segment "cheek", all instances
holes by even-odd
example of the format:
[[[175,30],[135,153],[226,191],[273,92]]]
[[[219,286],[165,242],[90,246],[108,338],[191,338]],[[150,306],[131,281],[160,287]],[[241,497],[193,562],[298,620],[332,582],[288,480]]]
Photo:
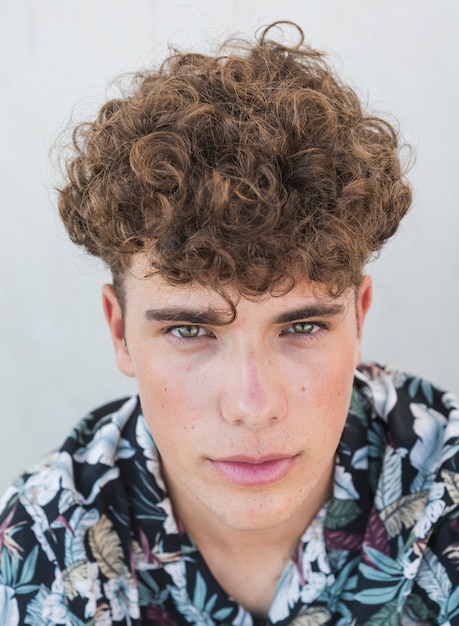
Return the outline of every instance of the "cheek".
[[[196,378],[192,367],[184,367],[180,368],[163,366],[151,368],[141,368],[137,375],[139,394],[143,411],[153,437],[159,448],[163,441],[174,447],[178,447],[183,439],[199,429],[199,424],[209,411],[211,403],[210,393],[203,383]],[[202,388],[206,389],[206,394],[202,393]]]
[[[190,367],[185,367],[173,361],[163,358],[161,354],[155,354],[154,358],[146,358],[138,359],[136,363],[136,377],[140,395],[154,405],[167,407],[172,401],[176,404],[190,397],[194,386],[192,371]]]
[[[315,363],[313,368],[309,369],[308,374],[299,386],[299,400],[304,403],[307,409],[321,417],[321,423],[339,429],[343,425],[348,413],[354,377],[354,356],[353,347],[344,346],[337,354],[329,354]]]

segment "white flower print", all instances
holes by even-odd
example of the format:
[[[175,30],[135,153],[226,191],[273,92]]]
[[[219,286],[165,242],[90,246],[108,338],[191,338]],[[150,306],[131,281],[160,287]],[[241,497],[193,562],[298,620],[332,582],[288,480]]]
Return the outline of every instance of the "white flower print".
[[[16,597],[15,596],[15,591],[10,587],[6,585],[0,584],[0,624],[3,626],[19,626],[19,618],[20,620],[19,610]]]
[[[140,614],[138,603],[137,587],[131,578],[123,575],[118,576],[120,577],[109,579],[104,585],[105,594],[110,603],[110,607],[114,621],[126,620],[127,624],[131,624],[131,619],[135,619],[139,618]]]

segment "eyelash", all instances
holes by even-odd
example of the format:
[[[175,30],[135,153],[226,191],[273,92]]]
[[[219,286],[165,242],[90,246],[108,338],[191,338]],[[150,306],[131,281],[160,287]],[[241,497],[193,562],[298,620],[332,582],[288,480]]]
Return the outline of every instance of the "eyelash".
[[[299,322],[295,322],[289,325],[281,334],[289,334],[296,335],[303,338],[310,338],[318,334],[321,334],[321,331],[328,329],[328,325],[322,322],[312,321],[301,321]],[[310,326],[315,328],[311,332],[303,333],[289,332],[289,329],[296,326],[301,326],[299,325]]]
[[[199,337],[212,336],[212,334],[210,331],[206,331],[204,334],[200,334],[190,337],[182,337],[179,335],[174,335],[173,331],[186,328],[193,329],[198,329],[198,333],[201,331],[206,329],[201,326],[197,324],[185,324],[181,325],[173,326],[165,329],[165,334],[169,334],[173,335],[176,340],[180,342],[188,342],[193,341]]]
[[[172,335],[177,343],[190,343],[195,341],[200,338],[214,336],[212,332],[197,324],[183,324],[165,328],[163,333]],[[302,339],[312,340],[317,335],[321,335],[323,331],[328,329],[328,325],[322,322],[312,321],[305,321],[301,322],[295,322],[280,331],[280,335],[294,335]],[[198,334],[191,337],[183,337],[173,332],[183,328],[198,329]],[[289,329],[299,325],[310,326],[316,328],[309,333],[294,332],[290,332]],[[200,334],[202,330],[204,333]]]

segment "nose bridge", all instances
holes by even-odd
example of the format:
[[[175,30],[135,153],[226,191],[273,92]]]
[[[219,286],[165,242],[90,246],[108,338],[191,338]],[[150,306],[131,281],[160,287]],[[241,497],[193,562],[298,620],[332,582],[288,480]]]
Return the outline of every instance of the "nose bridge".
[[[262,428],[270,422],[282,418],[285,411],[285,400],[276,362],[266,342],[250,337],[246,337],[237,342],[228,353],[225,371],[225,379],[223,387],[222,408],[223,417],[228,421],[235,422],[243,422],[252,428]]]

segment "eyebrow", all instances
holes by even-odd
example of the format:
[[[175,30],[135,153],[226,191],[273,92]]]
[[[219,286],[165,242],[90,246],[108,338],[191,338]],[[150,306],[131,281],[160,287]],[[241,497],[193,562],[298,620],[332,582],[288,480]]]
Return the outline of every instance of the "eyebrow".
[[[328,318],[336,316],[343,313],[348,307],[342,303],[331,303],[329,304],[315,304],[302,307],[289,311],[287,311],[277,316],[274,321],[278,324],[284,324],[303,319],[320,318]]]
[[[171,322],[186,322],[192,325],[214,325],[218,326],[226,324],[232,320],[232,316],[226,312],[220,311],[214,309],[200,310],[190,308],[174,307],[167,307],[158,309],[149,309],[145,311],[145,318],[150,321]]]
[[[200,310],[191,308],[173,307],[167,307],[158,309],[149,309],[145,311],[145,318],[150,321],[171,322],[186,322],[191,325],[207,325],[222,326],[232,322],[233,320],[231,313],[226,311],[219,311],[214,309]],[[315,304],[302,307],[292,310],[284,312],[274,318],[274,323],[279,324],[284,324],[289,323],[303,319],[320,318],[329,318],[343,313],[347,308],[346,304],[338,303],[331,303],[329,304]]]

